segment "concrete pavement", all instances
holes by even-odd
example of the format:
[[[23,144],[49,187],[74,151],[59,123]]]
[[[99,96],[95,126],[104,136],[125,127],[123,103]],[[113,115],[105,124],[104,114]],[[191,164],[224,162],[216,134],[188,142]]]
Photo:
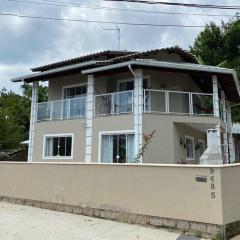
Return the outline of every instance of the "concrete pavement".
[[[131,225],[123,223],[77,215],[53,211],[26,206],[19,205],[0,202],[0,240],[77,240],[155,240],[195,240],[196,238],[173,232],[168,232],[167,230],[153,229],[135,225]]]

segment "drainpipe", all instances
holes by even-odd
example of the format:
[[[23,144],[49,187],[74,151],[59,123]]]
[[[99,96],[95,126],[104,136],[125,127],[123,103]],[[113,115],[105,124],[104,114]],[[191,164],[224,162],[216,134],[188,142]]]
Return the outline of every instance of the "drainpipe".
[[[129,64],[128,67],[131,73],[133,74],[134,78],[138,77],[137,76],[133,69],[132,68],[131,64]]]

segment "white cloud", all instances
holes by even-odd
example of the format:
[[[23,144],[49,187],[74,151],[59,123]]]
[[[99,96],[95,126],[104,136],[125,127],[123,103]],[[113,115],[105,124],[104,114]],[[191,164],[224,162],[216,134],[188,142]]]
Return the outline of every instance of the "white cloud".
[[[28,73],[30,68],[34,66],[38,66],[65,59],[79,56],[83,54],[109,49],[117,49],[117,43],[116,33],[102,30],[105,28],[114,28],[113,24],[82,23],[76,22],[48,21],[7,17],[0,17],[0,30],[1,34],[0,43],[0,88],[4,87],[19,92],[19,85],[11,83],[8,79]],[[1,11],[40,16],[48,16],[90,20],[112,21],[125,22],[148,23],[171,24],[194,25],[204,25],[211,20],[217,21],[219,24],[222,18],[173,15],[149,14],[97,10],[81,8],[46,7],[38,5],[32,5],[12,3],[1,3]],[[152,27],[143,27],[119,25],[121,32],[121,49],[134,50],[145,50],[178,45],[181,47],[186,48],[193,43],[195,37],[201,29],[195,28],[178,28],[164,27],[160,28]],[[221,13],[222,11],[216,10],[190,9],[165,6],[149,6],[142,4],[108,2],[94,0],[85,2],[90,5],[97,5],[113,7],[150,10],[207,13]],[[205,0],[200,3],[209,3],[209,0]],[[234,4],[233,0],[227,3]],[[190,2],[190,0],[184,0],[184,2]],[[211,2],[219,3],[216,0]]]

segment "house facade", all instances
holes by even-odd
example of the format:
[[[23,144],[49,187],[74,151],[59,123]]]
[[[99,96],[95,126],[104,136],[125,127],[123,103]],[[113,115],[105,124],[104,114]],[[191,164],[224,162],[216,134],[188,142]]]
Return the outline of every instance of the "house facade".
[[[145,134],[156,131],[147,150],[139,161],[143,163],[168,164],[182,163],[197,164],[208,144],[207,139],[207,129],[216,129],[216,139],[220,154],[224,163],[234,162],[235,158],[232,134],[231,111],[231,104],[239,102],[240,98],[238,80],[234,70],[201,65],[193,55],[179,48],[175,47],[144,52],[106,51],[47,65],[32,69],[32,74],[13,79],[14,83],[21,81],[32,84],[32,98],[28,162],[66,162],[131,163],[135,161],[135,156],[144,143]],[[38,103],[38,87],[40,81],[48,81],[48,102]]]

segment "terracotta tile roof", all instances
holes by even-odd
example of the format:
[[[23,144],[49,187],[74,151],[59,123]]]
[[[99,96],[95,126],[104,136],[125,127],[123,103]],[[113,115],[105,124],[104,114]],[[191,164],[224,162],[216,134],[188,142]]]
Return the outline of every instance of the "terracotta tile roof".
[[[91,54],[85,55],[75,58],[65,60],[49,64],[38,67],[37,67],[30,69],[34,72],[41,71],[45,71],[56,68],[73,64],[75,64],[86,61],[95,60],[108,60],[113,58],[130,54],[134,53],[133,52],[125,51],[112,51],[106,50],[108,51],[103,51]]]
[[[30,69],[34,72],[41,71],[45,71],[60,67],[66,66],[92,60],[110,60],[105,63],[108,64],[125,61],[127,60],[139,58],[149,58],[147,57],[153,58],[154,55],[162,52],[166,52],[170,54],[172,53],[176,53],[177,54],[181,57],[187,62],[192,63],[198,63],[197,59],[194,55],[189,52],[178,47],[169,47],[171,48],[166,48],[151,50],[143,52],[120,51],[104,51],[91,54],[82,56],[75,58],[69,59],[62,61],[49,64],[34,68]]]
[[[197,64],[199,63],[197,57],[188,51],[176,46],[177,47],[164,48],[160,49],[156,49],[143,52],[139,52],[126,55],[120,56],[117,57],[112,59],[112,62],[121,62],[127,60],[139,58],[143,58],[142,59],[149,57],[153,58],[154,54],[157,54],[161,52],[166,52],[170,54],[172,53],[176,53],[177,54],[181,57],[187,62]]]

